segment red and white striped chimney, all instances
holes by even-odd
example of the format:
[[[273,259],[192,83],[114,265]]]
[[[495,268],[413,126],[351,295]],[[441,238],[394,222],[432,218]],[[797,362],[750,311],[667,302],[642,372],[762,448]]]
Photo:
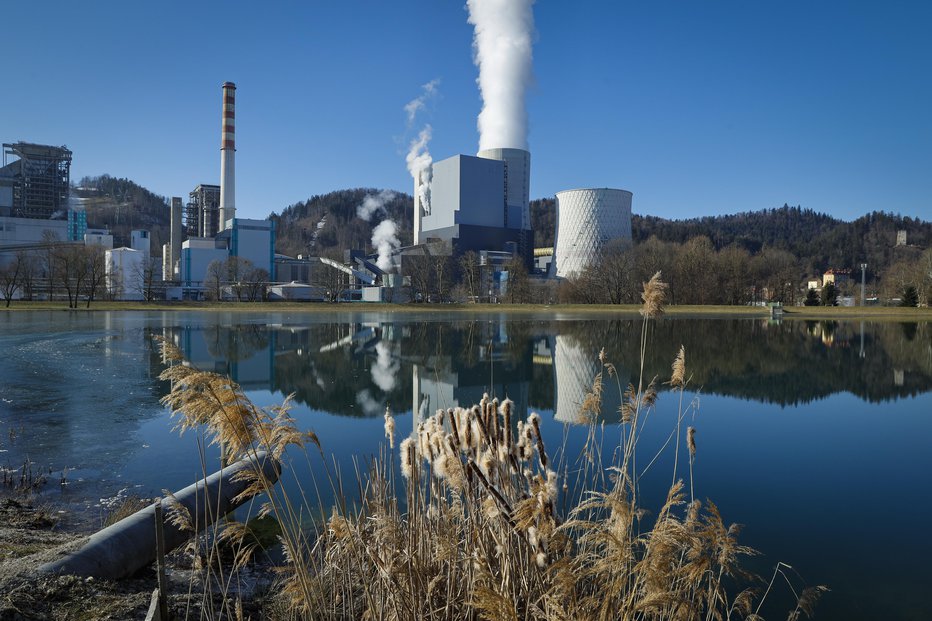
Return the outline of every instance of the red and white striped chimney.
[[[221,155],[220,197],[219,216],[219,233],[226,229],[226,223],[235,217],[235,84],[231,82],[225,82],[222,87],[223,95],[222,122]]]

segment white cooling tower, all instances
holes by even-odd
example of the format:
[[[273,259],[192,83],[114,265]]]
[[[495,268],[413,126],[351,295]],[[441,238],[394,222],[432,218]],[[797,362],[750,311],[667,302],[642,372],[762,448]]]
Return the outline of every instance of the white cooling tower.
[[[510,228],[530,230],[529,199],[530,169],[530,153],[526,150],[510,148],[496,148],[482,150],[477,153],[478,157],[506,162],[506,203],[507,209],[506,226]]]
[[[554,254],[554,269],[557,277],[567,277],[580,272],[598,261],[605,244],[616,239],[631,240],[631,215],[632,193],[626,190],[603,188],[564,190],[556,194],[557,225]]]

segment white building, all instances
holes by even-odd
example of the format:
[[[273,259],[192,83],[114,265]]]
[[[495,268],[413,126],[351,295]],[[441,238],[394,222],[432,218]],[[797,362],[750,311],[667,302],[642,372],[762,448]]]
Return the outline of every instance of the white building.
[[[600,260],[603,249],[608,242],[619,239],[631,240],[631,213],[632,193],[625,190],[604,188],[564,190],[556,194],[557,218],[553,268],[557,277],[567,277],[579,273]]]
[[[130,248],[122,247],[105,251],[106,271],[105,280],[107,291],[114,300],[143,300],[145,287],[144,277],[145,257],[141,252]]]

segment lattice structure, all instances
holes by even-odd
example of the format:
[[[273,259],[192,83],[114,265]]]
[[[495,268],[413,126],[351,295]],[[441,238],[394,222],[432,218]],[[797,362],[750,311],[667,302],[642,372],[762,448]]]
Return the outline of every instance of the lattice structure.
[[[44,219],[60,218],[65,219],[67,215],[70,186],[70,166],[73,153],[64,146],[60,147],[19,142],[11,144],[3,144],[3,166],[0,170],[0,181],[3,185],[12,187],[12,203],[10,215],[14,217]],[[7,158],[10,154],[19,158],[7,164]]]
[[[631,192],[615,189],[597,188],[572,190],[557,193],[557,228],[554,255],[556,277],[567,277],[579,273],[599,260],[606,243],[616,239],[631,239]]]
[[[218,233],[219,221],[220,185],[199,184],[194,190],[189,193],[189,201],[185,207],[185,229],[187,237],[213,237]]]

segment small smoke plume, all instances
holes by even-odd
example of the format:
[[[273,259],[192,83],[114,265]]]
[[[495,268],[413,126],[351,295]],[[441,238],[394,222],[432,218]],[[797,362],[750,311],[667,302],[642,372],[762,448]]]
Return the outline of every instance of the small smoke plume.
[[[426,214],[430,212],[430,186],[432,179],[432,158],[427,148],[432,136],[432,127],[427,123],[421,130],[416,138],[410,142],[406,160],[407,168],[418,188],[418,198]],[[438,95],[439,78],[422,85],[422,93],[416,98],[407,103],[404,107],[407,117],[407,127],[411,128],[415,121],[418,114],[426,108],[427,103]]]
[[[373,229],[371,242],[378,255],[377,265],[381,269],[387,271],[392,267],[391,258],[391,253],[401,245],[397,235],[397,226],[391,219],[385,219]],[[368,222],[375,216],[380,213],[384,214],[386,205],[396,197],[396,193],[390,190],[383,190],[376,194],[368,194],[357,208],[357,216]]]
[[[436,78],[422,86],[422,92],[419,96],[407,103],[404,107],[407,117],[407,124],[409,128],[413,125],[417,115],[420,111],[424,110],[428,102],[438,94],[438,87],[440,83],[440,79]]]
[[[356,207],[356,212],[358,217],[368,222],[378,213],[385,211],[385,205],[395,199],[396,193],[391,190],[383,190],[376,194],[370,194],[366,195],[362,203]]]
[[[534,31],[533,0],[467,0],[468,22],[474,26],[474,62],[479,70],[478,82],[483,100],[483,107],[478,119],[478,127],[480,134],[480,150],[495,148],[510,148],[527,149],[528,122],[525,102],[526,92],[532,80],[532,47]]]
[[[376,345],[376,349],[377,357],[376,362],[370,369],[372,380],[383,392],[388,392],[394,389],[396,385],[396,377],[400,369],[400,363],[392,357],[391,347],[383,341],[379,341]]]
[[[371,241],[373,246],[378,254],[377,266],[384,271],[390,270],[392,266],[391,256],[394,250],[400,247],[400,242],[397,236],[397,226],[392,220],[386,219],[381,222],[373,229]]]
[[[426,125],[421,131],[416,139],[412,140],[406,160],[408,170],[415,182],[419,182],[418,188],[420,201],[426,213],[430,214],[430,186],[432,179],[432,158],[427,147],[432,135],[432,129],[430,125]]]

